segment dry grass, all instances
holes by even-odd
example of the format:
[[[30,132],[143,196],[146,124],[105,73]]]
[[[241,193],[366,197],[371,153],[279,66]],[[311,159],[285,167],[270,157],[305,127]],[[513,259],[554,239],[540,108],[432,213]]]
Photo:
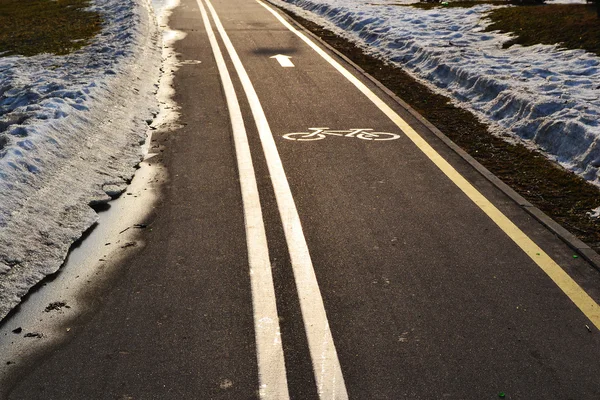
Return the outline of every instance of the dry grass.
[[[504,44],[505,48],[515,44],[527,46],[537,44],[558,44],[567,49],[583,49],[600,56],[600,21],[596,13],[596,6],[579,4],[567,5],[560,5],[547,5],[520,7],[513,7],[498,9],[490,12],[489,16],[493,23],[486,30],[491,31],[500,30],[498,31],[515,34],[515,38]]]
[[[41,53],[66,54],[84,46],[100,31],[102,22],[100,14],[83,10],[89,6],[89,0],[0,0],[0,54],[5,55],[20,55],[29,56]]]
[[[397,5],[408,6],[416,8],[428,10],[436,8],[469,8],[478,5],[482,4],[501,5],[506,5],[510,2],[506,0],[483,0],[481,1],[448,1],[447,4],[443,4],[440,2],[422,2],[410,4],[399,4]]]

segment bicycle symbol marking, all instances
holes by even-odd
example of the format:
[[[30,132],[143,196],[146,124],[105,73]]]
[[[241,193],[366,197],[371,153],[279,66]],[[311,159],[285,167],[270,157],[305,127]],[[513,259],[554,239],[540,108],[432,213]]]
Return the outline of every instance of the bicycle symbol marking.
[[[336,136],[352,138],[356,138],[364,140],[377,141],[383,141],[399,139],[401,135],[385,132],[373,132],[373,129],[367,128],[357,128],[346,130],[332,130],[327,127],[323,127],[321,128],[308,128],[310,132],[299,132],[284,134],[283,138],[288,140],[297,141],[313,141],[325,139],[328,136]]]

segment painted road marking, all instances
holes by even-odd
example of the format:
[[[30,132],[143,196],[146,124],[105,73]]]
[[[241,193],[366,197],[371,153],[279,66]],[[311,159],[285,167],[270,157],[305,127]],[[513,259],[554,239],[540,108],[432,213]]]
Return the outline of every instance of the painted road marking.
[[[313,141],[325,139],[329,135],[350,138],[355,138],[372,141],[385,141],[399,139],[401,135],[385,132],[373,132],[373,129],[367,128],[362,128],[346,130],[332,130],[328,128],[307,128],[314,132],[302,132],[290,133],[282,135],[283,138],[294,141]]]
[[[291,60],[291,57],[289,56],[279,54],[271,57],[269,58],[275,59],[278,61],[281,66],[282,67],[287,68],[291,67],[295,67],[295,66]]]
[[[260,0],[255,0],[276,17],[282,24],[306,43],[347,79],[370,100],[391,120],[395,123],[420,150],[490,218],[536,263],[575,304],[596,327],[600,330],[600,307],[564,270],[531,239],[511,221],[461,175],[438,153],[405,121],[390,107],[365,85],[306,36],[291,25],[273,9]]]
[[[201,0],[197,0],[223,86],[229,111],[235,146],[243,204],[252,293],[259,379],[259,393],[261,399],[270,400],[289,399],[287,379],[275,298],[275,293],[267,242],[259,195],[246,132],[238,100],[227,68],[209,19]]]
[[[239,57],[209,0],[205,0],[245,91],[257,127],[275,194],[293,269],[304,323],[318,391],[320,398],[330,400],[347,400],[348,396],[341,369],[312,262],[297,210],[271,130],[255,90]]]

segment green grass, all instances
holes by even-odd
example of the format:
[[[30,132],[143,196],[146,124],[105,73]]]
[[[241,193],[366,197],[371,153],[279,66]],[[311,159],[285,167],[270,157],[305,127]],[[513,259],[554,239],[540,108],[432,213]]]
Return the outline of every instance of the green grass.
[[[30,56],[42,53],[67,54],[88,44],[90,39],[94,37],[101,29],[102,20],[100,14],[95,12],[86,11],[82,10],[90,5],[88,0],[0,0],[0,52],[3,56],[12,55],[19,55]]]
[[[547,5],[503,8],[494,10],[488,14],[493,23],[485,30],[490,31],[498,30],[505,33],[513,33],[516,37],[504,44],[505,48],[518,44],[526,46],[538,44],[558,44],[567,49],[583,49],[600,56],[600,21],[597,17],[595,5]]]

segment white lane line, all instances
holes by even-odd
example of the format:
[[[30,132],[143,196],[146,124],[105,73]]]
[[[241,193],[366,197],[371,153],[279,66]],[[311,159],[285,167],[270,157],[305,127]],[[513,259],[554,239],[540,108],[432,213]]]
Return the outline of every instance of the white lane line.
[[[343,400],[348,399],[347,391],[326,314],[324,305],[295,203],[267,120],[257,95],[236,51],[223,27],[215,10],[209,0],[205,0],[211,13],[217,29],[229,54],[247,96],[258,130],[274,190],[287,244],[295,279],[312,362],[320,399]]]
[[[417,147],[467,196],[518,246],[542,269],[596,327],[600,330],[600,307],[558,264],[471,184],[438,153],[405,121],[389,106],[359,80],[305,35],[291,25],[273,9],[260,0],[255,0],[277,18],[282,24],[307,44],[320,55],[349,81],[384,113],[392,122],[396,124]]]
[[[288,389],[284,358],[280,334],[279,321],[276,305],[274,287],[264,224],[257,185],[246,132],[240,108],[234,88],[222,54],[205,8],[200,0],[197,0],[223,86],[229,111],[235,146],[244,211],[246,237],[250,270],[259,377],[259,393],[261,399],[270,400],[289,399]]]

